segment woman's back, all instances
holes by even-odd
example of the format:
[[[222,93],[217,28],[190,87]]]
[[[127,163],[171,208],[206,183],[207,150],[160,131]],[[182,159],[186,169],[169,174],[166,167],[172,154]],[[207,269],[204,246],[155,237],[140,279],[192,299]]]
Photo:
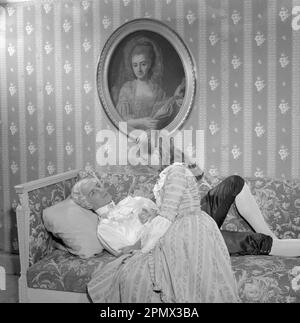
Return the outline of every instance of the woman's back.
[[[236,282],[232,270],[228,252],[220,231],[213,219],[200,210],[200,200],[196,198],[197,188],[190,171],[182,165],[175,165],[165,169],[154,192],[157,199],[160,216],[167,218],[172,224],[162,237],[158,240],[152,249],[145,253],[141,251],[128,255],[124,255],[95,271],[94,276],[88,285],[89,293],[93,301],[106,302],[140,302],[144,303],[157,302],[183,302],[239,302]]]

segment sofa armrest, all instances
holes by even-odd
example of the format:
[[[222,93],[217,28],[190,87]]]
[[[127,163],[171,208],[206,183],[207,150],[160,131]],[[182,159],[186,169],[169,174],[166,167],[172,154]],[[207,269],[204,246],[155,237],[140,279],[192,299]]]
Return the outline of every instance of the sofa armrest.
[[[48,207],[65,199],[70,193],[72,187],[78,176],[78,170],[72,170],[64,173],[47,177],[15,186],[15,190],[19,197],[19,203],[17,207],[17,220],[19,247],[21,267],[21,274],[25,274],[28,268],[48,254],[53,248],[53,241],[50,235],[45,228],[43,223],[42,216],[43,210]]]

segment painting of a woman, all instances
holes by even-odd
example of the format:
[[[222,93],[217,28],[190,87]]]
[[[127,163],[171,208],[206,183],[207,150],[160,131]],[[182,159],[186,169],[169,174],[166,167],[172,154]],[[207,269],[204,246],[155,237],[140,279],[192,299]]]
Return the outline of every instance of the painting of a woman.
[[[138,129],[161,129],[173,120],[181,106],[185,90],[185,83],[183,78],[179,85],[171,95],[168,96],[162,85],[164,68],[163,55],[161,49],[154,40],[143,35],[139,35],[128,41],[124,48],[123,60],[120,65],[118,80],[112,87],[112,95],[116,105],[116,108],[122,119],[127,122],[130,127]]]

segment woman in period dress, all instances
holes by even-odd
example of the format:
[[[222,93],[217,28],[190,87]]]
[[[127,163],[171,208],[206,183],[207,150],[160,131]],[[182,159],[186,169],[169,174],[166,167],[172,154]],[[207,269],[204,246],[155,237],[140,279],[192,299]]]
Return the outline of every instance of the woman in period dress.
[[[148,232],[148,238],[141,249],[124,254],[104,266],[100,266],[94,273],[92,278],[88,285],[88,292],[93,302],[139,302],[143,303],[162,302],[238,302],[239,300],[235,278],[231,266],[229,254],[224,241],[215,221],[207,214],[201,210],[199,195],[195,177],[189,169],[183,163],[176,163],[163,170],[160,174],[160,178],[154,188],[154,193],[159,211],[157,216],[151,221],[151,228]]]
[[[170,122],[176,114],[174,105],[169,103],[170,99],[166,97],[166,93],[161,86],[163,70],[162,54],[155,42],[145,37],[139,37],[131,40],[125,49],[124,62],[125,69],[124,73],[127,80],[122,86],[118,94],[116,109],[124,120],[127,121],[128,125],[133,128],[146,130],[159,129],[165,126],[166,122]]]

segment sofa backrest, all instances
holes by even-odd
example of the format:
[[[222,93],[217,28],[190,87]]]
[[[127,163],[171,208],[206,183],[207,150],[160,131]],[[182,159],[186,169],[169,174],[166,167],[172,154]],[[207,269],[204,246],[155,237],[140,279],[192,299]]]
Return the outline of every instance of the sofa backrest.
[[[117,203],[124,198],[129,195],[136,196],[141,196],[149,198],[154,200],[154,196],[152,191],[158,177],[151,175],[135,174],[117,173],[102,173],[99,177],[101,181],[108,190],[112,196],[115,203]]]

